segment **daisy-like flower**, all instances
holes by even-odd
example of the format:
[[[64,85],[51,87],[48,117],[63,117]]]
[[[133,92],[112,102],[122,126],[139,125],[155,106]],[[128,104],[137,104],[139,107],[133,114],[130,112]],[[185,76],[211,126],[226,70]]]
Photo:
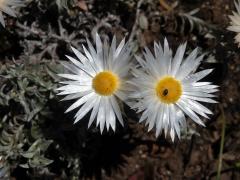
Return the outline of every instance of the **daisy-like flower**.
[[[176,134],[180,139],[180,132],[181,128],[186,128],[186,121],[185,114],[198,124],[205,126],[199,116],[200,115],[208,119],[208,114],[213,114],[210,110],[198,102],[216,103],[216,101],[212,99],[214,92],[218,91],[217,86],[213,85],[209,82],[197,82],[212,72],[212,68],[195,73],[196,70],[203,58],[203,55],[198,57],[197,48],[193,51],[184,60],[184,54],[186,47],[186,43],[180,46],[179,47],[174,57],[172,57],[172,52],[169,48],[167,40],[165,38],[164,47],[162,50],[161,44],[154,43],[154,51],[155,55],[152,54],[148,48],[145,48],[144,59],[138,56],[135,56],[141,67],[132,68],[133,75],[135,76],[131,82],[132,85],[136,86],[135,90],[130,97],[135,99],[136,102],[133,108],[137,108],[138,112],[143,112],[139,121],[141,122],[145,120],[147,125],[149,125],[149,132],[155,125],[156,129],[156,136],[160,136],[159,135],[163,129],[166,137],[168,132],[170,132],[170,136],[173,142]]]
[[[68,112],[78,108],[78,110],[75,116],[75,123],[82,119],[87,113],[91,111],[88,127],[90,127],[96,117],[97,122],[96,125],[99,126],[102,133],[106,125],[108,131],[110,126],[115,132],[116,122],[117,118],[123,127],[123,121],[118,100],[126,100],[128,88],[126,85],[126,80],[129,76],[130,62],[129,63],[131,49],[127,42],[125,45],[125,39],[123,39],[117,47],[116,44],[116,37],[113,38],[111,45],[108,45],[107,41],[102,42],[98,34],[96,34],[96,50],[91,43],[87,39],[88,49],[83,45],[84,54],[72,47],[72,49],[79,60],[69,56],[66,57],[73,63],[63,63],[64,67],[70,70],[71,74],[59,74],[60,76],[70,80],[61,82],[64,86],[57,89],[61,91],[58,95],[68,95],[62,100],[78,99],[65,111]]]
[[[16,17],[15,11],[11,8],[11,6],[20,7],[24,6],[23,5],[23,1],[19,0],[0,0],[0,22],[4,28],[5,26],[5,24],[2,12],[3,12],[11,16]]]
[[[235,37],[235,42],[238,43],[238,47],[240,47],[240,0],[238,0],[238,2],[235,1],[234,3],[236,8],[237,12],[233,11],[233,15],[230,15],[229,17],[231,21],[230,24],[231,24],[227,29],[231,31],[235,32],[238,34]]]

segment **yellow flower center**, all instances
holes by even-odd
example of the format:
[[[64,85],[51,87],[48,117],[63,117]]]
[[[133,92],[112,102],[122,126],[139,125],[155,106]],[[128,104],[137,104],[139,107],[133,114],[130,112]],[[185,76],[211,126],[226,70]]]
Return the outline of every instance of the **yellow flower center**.
[[[180,82],[174,78],[170,76],[166,76],[164,77],[158,81],[155,88],[156,94],[160,100],[161,102],[169,104],[177,102],[182,94],[182,86]]]
[[[92,82],[92,86],[96,93],[100,94],[98,95],[108,96],[113,95],[114,92],[118,89],[120,84],[119,79],[117,75],[109,71],[104,71],[99,73],[93,78]]]

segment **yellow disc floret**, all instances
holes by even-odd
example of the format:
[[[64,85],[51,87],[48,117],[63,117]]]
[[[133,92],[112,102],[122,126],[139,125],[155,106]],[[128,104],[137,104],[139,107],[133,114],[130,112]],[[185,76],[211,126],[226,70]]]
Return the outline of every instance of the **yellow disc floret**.
[[[182,87],[181,82],[170,76],[166,76],[162,78],[157,82],[155,89],[156,93],[161,102],[169,104],[177,102],[182,94]]]
[[[118,90],[120,82],[119,83],[119,79],[117,75],[109,71],[104,71],[99,73],[93,78],[92,82],[92,86],[96,93],[103,96],[108,96],[113,95],[114,92]]]

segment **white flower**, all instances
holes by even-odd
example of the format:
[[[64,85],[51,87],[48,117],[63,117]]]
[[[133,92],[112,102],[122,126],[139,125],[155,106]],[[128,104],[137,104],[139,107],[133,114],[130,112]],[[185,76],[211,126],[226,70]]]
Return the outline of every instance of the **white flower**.
[[[9,6],[23,7],[21,6],[23,6],[23,2],[20,0],[0,0],[0,23],[1,23],[3,27],[5,27],[5,23],[4,21],[2,12],[3,12],[11,16],[16,17],[15,11]]]
[[[209,82],[197,82],[212,72],[212,68],[195,73],[196,70],[203,58],[203,55],[197,58],[197,48],[191,52],[189,56],[184,59],[184,54],[186,47],[186,43],[180,46],[179,47],[174,57],[172,57],[172,52],[169,48],[167,40],[165,38],[164,45],[164,49],[162,49],[161,44],[154,43],[154,50],[155,56],[151,53],[149,49],[145,48],[144,56],[145,60],[136,55],[136,58],[140,65],[140,68],[136,67],[132,71],[135,77],[131,82],[132,85],[136,86],[135,90],[130,97],[136,99],[136,102],[133,108],[137,108],[138,112],[143,112],[139,121],[141,122],[145,120],[147,125],[149,125],[149,132],[155,125],[156,129],[156,136],[160,136],[159,135],[163,129],[166,137],[167,132],[170,131],[170,135],[173,142],[176,134],[180,139],[180,132],[181,128],[186,128],[186,121],[184,113],[190,117],[195,123],[205,126],[198,115],[208,118],[208,114],[212,114],[212,112],[201,104],[199,102],[217,103],[211,98],[215,96],[211,93],[218,91],[217,86],[213,85]]]
[[[235,42],[239,44],[238,47],[240,47],[240,0],[238,0],[238,2],[235,1],[234,3],[237,10],[237,12],[233,11],[233,15],[230,15],[229,17],[231,20],[230,24],[231,24],[227,29],[231,31],[235,32],[238,34],[235,37]]]
[[[74,48],[71,48],[79,60],[77,60],[69,56],[66,56],[73,64],[65,63],[62,64],[73,74],[60,74],[60,76],[70,80],[61,82],[64,86],[57,89],[61,91],[58,95],[67,95],[63,100],[77,99],[77,101],[70,106],[66,111],[67,112],[77,108],[79,109],[75,116],[75,123],[82,119],[91,110],[91,115],[89,120],[88,127],[92,124],[96,117],[98,127],[99,124],[101,132],[103,132],[105,125],[109,131],[109,125],[114,131],[116,126],[116,120],[117,118],[123,127],[123,120],[118,102],[118,98],[123,101],[127,98],[126,92],[129,90],[126,84],[126,79],[128,78],[130,66],[129,67],[130,54],[131,50],[128,44],[125,44],[125,40],[124,38],[116,48],[116,37],[114,37],[110,46],[108,44],[105,40],[103,45],[98,34],[96,34],[96,51],[91,43],[87,40],[88,50],[83,45],[84,54],[83,54]]]

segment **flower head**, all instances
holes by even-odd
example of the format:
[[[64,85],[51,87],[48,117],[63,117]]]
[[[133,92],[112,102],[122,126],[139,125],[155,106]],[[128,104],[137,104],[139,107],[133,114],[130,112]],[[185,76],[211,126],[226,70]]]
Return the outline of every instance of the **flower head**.
[[[16,17],[15,11],[9,6],[14,6],[19,7],[23,6],[23,2],[20,0],[0,0],[0,23],[1,23],[3,27],[5,27],[5,23],[4,21],[2,12],[3,12],[11,16]]]
[[[231,31],[235,32],[238,34],[235,37],[235,42],[239,44],[238,46],[240,47],[240,0],[238,0],[238,2],[235,1],[234,3],[236,8],[237,12],[233,11],[233,15],[230,15],[229,17],[231,21],[230,23],[232,24],[227,28],[227,29]]]
[[[130,54],[131,50],[127,44],[125,44],[124,38],[116,48],[116,37],[114,37],[110,46],[108,45],[107,41],[102,42],[98,34],[96,34],[96,50],[91,43],[87,39],[88,49],[83,45],[84,54],[72,47],[72,49],[78,59],[68,56],[66,57],[73,63],[62,63],[66,69],[70,70],[71,74],[59,74],[60,76],[70,80],[61,82],[64,86],[57,89],[61,91],[58,95],[68,95],[62,100],[78,99],[65,111],[68,112],[74,109],[78,108],[78,111],[75,116],[75,123],[82,119],[87,113],[91,111],[91,115],[89,120],[88,127],[92,124],[96,117],[98,127],[99,124],[102,133],[106,124],[107,129],[108,131],[110,126],[114,131],[116,126],[116,118],[123,126],[123,120],[118,102],[118,98],[123,101],[126,100],[128,88],[126,85],[126,79],[128,78],[130,66],[129,67]]]
[[[197,82],[212,72],[212,69],[204,70],[196,73],[195,71],[199,65],[203,58],[203,55],[198,57],[197,48],[193,51],[184,59],[184,55],[186,47],[186,43],[178,47],[177,51],[174,57],[172,57],[172,52],[169,48],[167,40],[165,39],[163,49],[160,44],[154,43],[154,56],[147,47],[145,48],[144,59],[138,56],[136,58],[140,65],[140,68],[136,67],[132,71],[135,77],[130,83],[135,86],[135,90],[130,97],[135,99],[136,102],[133,108],[137,108],[138,112],[143,112],[139,122],[145,121],[149,126],[148,130],[150,131],[155,125],[156,129],[156,136],[160,136],[159,135],[163,129],[166,135],[169,130],[172,141],[173,139],[174,142],[175,134],[180,138],[180,129],[186,127],[186,119],[184,113],[190,117],[196,124],[204,125],[199,116],[200,115],[208,119],[208,114],[213,114],[210,110],[198,102],[216,103],[216,101],[212,99],[214,92],[218,91],[217,86],[213,85],[209,82]]]

